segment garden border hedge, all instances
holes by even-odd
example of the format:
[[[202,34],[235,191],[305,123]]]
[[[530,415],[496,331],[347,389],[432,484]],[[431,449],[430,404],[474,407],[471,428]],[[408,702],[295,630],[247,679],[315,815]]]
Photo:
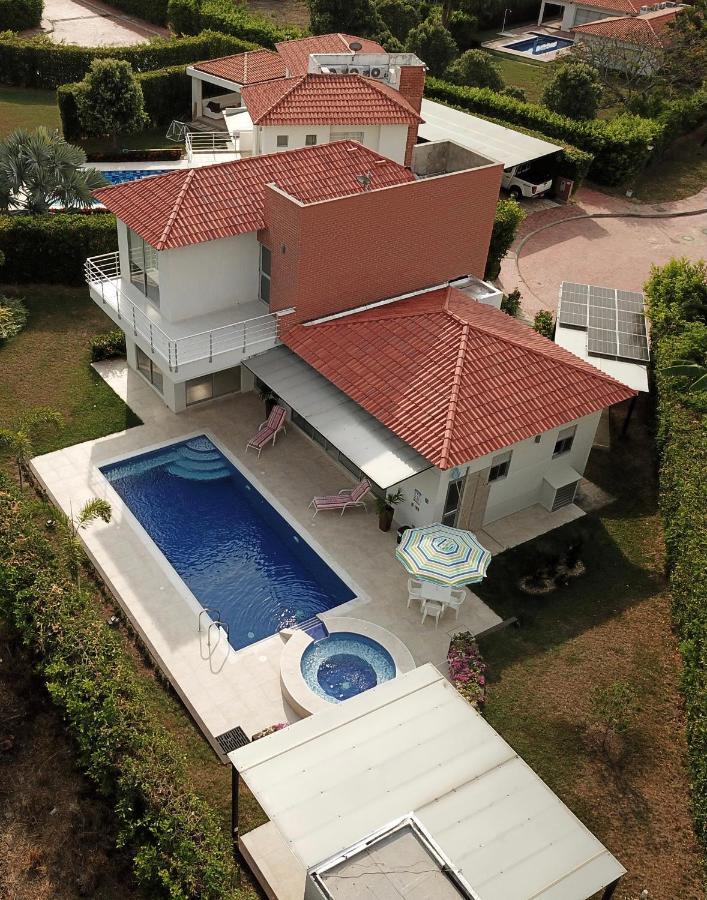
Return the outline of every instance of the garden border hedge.
[[[684,282],[678,272],[666,291],[666,279],[671,272],[666,268],[655,270],[645,289],[652,326],[652,345],[657,393],[660,505],[664,526],[667,562],[672,598],[673,617],[678,630],[684,666],[681,682],[685,702],[688,748],[692,787],[692,804],[698,837],[707,852],[707,603],[707,479],[707,402],[676,390],[676,379],[665,374],[666,368],[685,355],[689,345],[707,346],[707,323],[677,316],[674,301],[684,289]]]
[[[60,708],[76,746],[78,758],[84,771],[114,804],[118,827],[118,844],[131,849],[136,879],[153,895],[179,900],[197,896],[206,900],[242,900],[253,895],[248,888],[240,889],[230,842],[215,810],[192,791],[183,759],[175,751],[173,739],[152,712],[145,690],[119,634],[106,626],[104,613],[91,592],[78,589],[69,575],[70,564],[59,543],[52,545],[37,523],[37,502],[26,502],[7,477],[0,474],[0,610],[13,625],[30,651],[54,703]]]
[[[44,0],[0,0],[0,33],[4,30],[19,31],[36,27],[40,25],[43,13]]]
[[[8,33],[0,33],[0,83],[17,86],[54,89],[64,84],[82,80],[95,58],[115,58],[127,60],[138,74],[179,64],[184,67],[197,61],[257,49],[257,45],[233,35],[206,30],[197,35],[170,39],[158,39],[150,43],[119,47],[85,47],[54,43],[45,37],[24,38]]]
[[[0,269],[0,280],[6,283],[24,283],[37,282],[38,276],[43,283],[82,284],[84,280],[84,262],[87,257],[117,250],[117,236],[115,216],[106,212],[83,213],[51,213],[43,215],[30,215],[22,214],[0,215],[0,249],[5,255],[5,263]]]

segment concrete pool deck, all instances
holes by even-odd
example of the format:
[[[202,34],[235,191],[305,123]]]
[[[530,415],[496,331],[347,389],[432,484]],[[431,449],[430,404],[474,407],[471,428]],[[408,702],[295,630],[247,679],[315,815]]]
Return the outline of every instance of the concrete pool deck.
[[[423,627],[416,606],[407,607],[407,575],[394,558],[396,532],[381,533],[370,502],[369,511],[351,510],[345,516],[320,514],[314,521],[307,507],[312,495],[334,492],[348,483],[346,472],[294,426],[285,437],[258,457],[245,454],[245,444],[263,417],[261,401],[255,394],[240,394],[189,409],[177,417],[164,405],[149,384],[119,360],[96,364],[97,371],[143,420],[144,425],[35,458],[31,467],[52,501],[66,512],[81,506],[91,495],[109,498],[114,512],[110,523],[97,523],[80,534],[92,562],[156,660],[218,753],[217,737],[239,725],[248,736],[277,722],[296,720],[299,716],[285,703],[280,684],[280,659],[285,642],[278,634],[237,652],[231,649],[222,633],[212,630],[213,646],[208,647],[206,630],[198,631],[198,605],[180,578],[144,532],[99,470],[102,464],[198,433],[208,433],[225,448],[259,490],[275,502],[326,561],[357,591],[358,597],[331,610],[332,616],[353,616],[390,630],[408,647],[417,665],[430,661],[444,671],[450,635],[463,629],[479,633],[500,623],[500,618],[471,591],[456,620],[449,612],[436,628],[429,618]],[[582,514],[572,506],[556,514],[532,517],[535,533],[529,533],[527,515],[516,535],[509,522],[494,523],[497,536],[518,543]]]

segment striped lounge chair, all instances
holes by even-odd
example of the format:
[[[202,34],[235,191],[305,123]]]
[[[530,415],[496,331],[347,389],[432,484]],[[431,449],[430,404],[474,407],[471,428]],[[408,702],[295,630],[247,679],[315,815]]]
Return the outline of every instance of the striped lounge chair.
[[[286,411],[282,406],[276,405],[273,408],[267,420],[260,425],[258,430],[254,436],[250,439],[246,446],[246,453],[248,449],[254,449],[258,451],[258,457],[265,446],[270,440],[274,444],[278,433],[282,430],[286,433]]]
[[[364,479],[352,489],[345,489],[334,495],[314,497],[308,507],[315,506],[314,518],[320,510],[341,510],[342,517],[347,508],[360,506],[366,509],[366,504],[362,499],[370,489],[370,483]]]

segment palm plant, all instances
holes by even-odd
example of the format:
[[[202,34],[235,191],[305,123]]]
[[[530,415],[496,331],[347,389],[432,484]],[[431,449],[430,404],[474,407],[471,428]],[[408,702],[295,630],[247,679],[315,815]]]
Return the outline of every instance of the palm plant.
[[[688,381],[684,389],[690,392],[703,392],[707,391],[707,367],[690,360],[678,360],[671,366],[667,367],[664,371],[666,375],[678,377],[686,377]]]
[[[80,168],[86,163],[86,155],[82,148],[68,143],[56,131],[50,132],[43,126],[34,131],[18,129],[0,141],[0,210],[5,211],[13,209],[36,213],[46,213],[56,203],[66,209],[88,208],[92,202],[92,191],[106,184],[105,178],[97,170]]]
[[[95,497],[86,501],[77,514],[61,515],[61,521],[64,533],[64,543],[68,566],[76,579],[77,588],[80,588],[81,567],[85,557],[83,547],[79,538],[79,530],[87,528],[90,524],[98,520],[108,523],[112,516],[112,509],[110,503],[103,498]]]
[[[20,490],[24,487],[23,473],[25,468],[34,454],[34,443],[37,438],[50,429],[58,428],[62,423],[62,417],[58,412],[46,407],[35,407],[16,420],[11,427],[0,429],[0,448],[5,449],[14,458],[18,471]]]

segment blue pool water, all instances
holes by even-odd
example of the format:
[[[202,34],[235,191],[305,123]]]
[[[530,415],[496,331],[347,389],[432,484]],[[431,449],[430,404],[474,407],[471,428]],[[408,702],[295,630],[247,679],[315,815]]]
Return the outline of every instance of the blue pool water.
[[[536,56],[557,51],[573,44],[572,40],[540,34],[535,34],[531,37],[511,44],[503,45],[507,49],[512,49],[521,52],[526,52]]]
[[[310,644],[303,653],[301,663],[302,674],[311,691],[331,702],[340,702],[395,677],[396,670],[393,658],[380,643],[363,635],[347,632],[337,632]]]
[[[127,169],[125,170],[101,170],[100,174],[102,174],[108,181],[112,185],[125,183],[147,177],[165,174],[172,170],[166,169]]]
[[[102,472],[202,605],[220,610],[222,619],[230,625],[230,642],[237,650],[353,598],[354,593],[248,481],[205,436],[201,436],[100,468]]]

